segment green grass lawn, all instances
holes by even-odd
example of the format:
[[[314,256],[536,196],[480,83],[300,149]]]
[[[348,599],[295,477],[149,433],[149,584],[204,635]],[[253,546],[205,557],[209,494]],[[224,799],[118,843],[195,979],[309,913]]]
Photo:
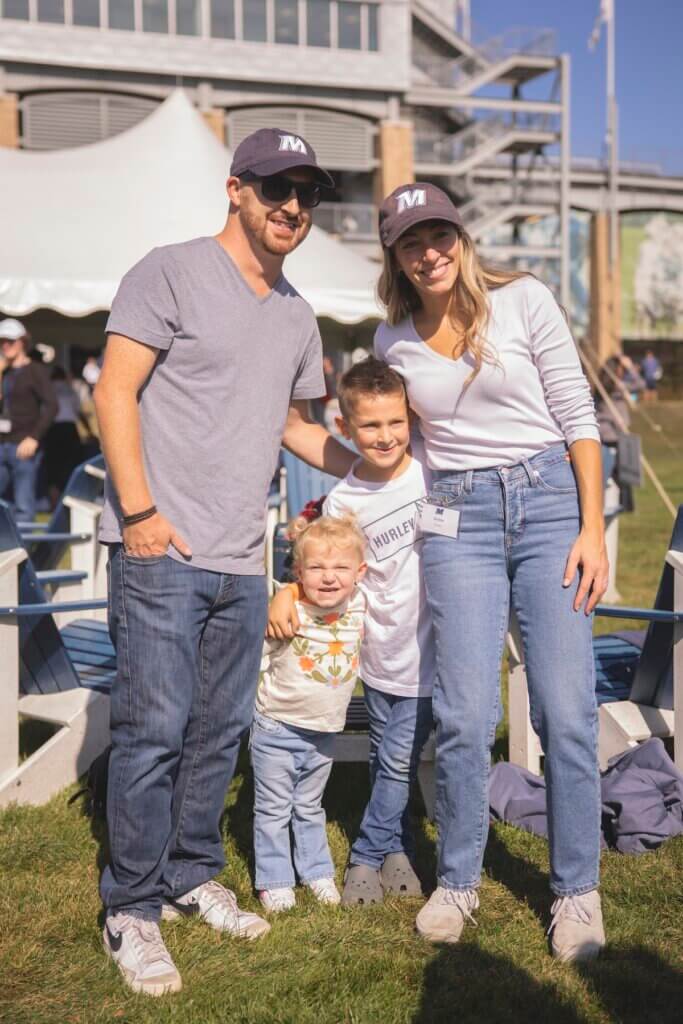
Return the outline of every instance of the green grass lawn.
[[[198,922],[184,921],[162,927],[184,981],[183,993],[157,1001],[131,995],[101,951],[97,881],[104,854],[103,835],[83,813],[80,799],[69,805],[70,789],[43,808],[10,809],[0,815],[0,1017],[7,1024],[85,1024],[91,1022],[156,1022],[262,1024],[453,1024],[515,1022],[566,1024],[610,1022],[666,1024],[681,1021],[683,998],[683,838],[638,858],[605,853],[602,865],[603,902],[609,946],[601,960],[583,967],[556,964],[547,954],[548,863],[546,842],[506,826],[494,827],[489,841],[477,928],[468,927],[458,947],[438,949],[423,943],[412,928],[419,901],[391,901],[371,910],[323,909],[301,892],[297,908],[276,920],[269,937],[251,946],[220,937]],[[653,600],[672,522],[649,484],[637,494],[637,513],[622,517],[619,587],[625,604],[649,604]],[[221,879],[235,889],[244,906],[258,908],[251,886],[251,777],[244,757],[227,799],[223,830],[229,863]],[[341,765],[335,769],[326,795],[330,840],[339,878],[368,793],[365,767]],[[647,406],[665,433],[642,430],[645,448],[675,504],[683,502],[682,462],[683,404]],[[434,832],[417,805],[420,869],[428,885],[434,874]],[[505,751],[505,725],[496,747],[496,757]]]

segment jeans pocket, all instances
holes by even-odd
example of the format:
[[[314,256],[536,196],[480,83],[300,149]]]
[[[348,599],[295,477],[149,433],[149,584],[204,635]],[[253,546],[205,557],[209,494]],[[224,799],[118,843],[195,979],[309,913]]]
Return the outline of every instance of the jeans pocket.
[[[535,468],[537,483],[545,491],[555,494],[574,494],[577,490],[575,477],[570,460],[564,458],[543,467],[541,471]]]
[[[441,483],[437,481],[428,492],[424,501],[426,504],[447,507],[451,507],[457,504],[462,498],[464,491],[464,481],[457,481],[452,483],[446,482]]]
[[[126,561],[134,565],[158,565],[168,557],[166,553],[160,555],[146,556],[137,556],[127,553],[124,548],[123,556]]]
[[[265,715],[255,712],[253,720],[252,729],[258,729],[268,734],[273,735],[281,734],[284,731],[282,723]]]

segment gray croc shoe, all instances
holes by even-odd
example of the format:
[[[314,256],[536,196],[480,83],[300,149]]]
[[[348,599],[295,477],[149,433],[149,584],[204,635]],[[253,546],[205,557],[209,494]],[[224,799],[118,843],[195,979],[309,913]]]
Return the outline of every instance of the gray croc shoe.
[[[393,853],[386,856],[380,873],[382,886],[385,893],[389,895],[403,897],[415,897],[423,895],[421,883],[412,866],[409,859],[405,853]]]
[[[379,870],[366,865],[349,865],[346,871],[344,879],[344,885],[341,897],[341,905],[348,906],[378,904],[383,901],[383,891]]]

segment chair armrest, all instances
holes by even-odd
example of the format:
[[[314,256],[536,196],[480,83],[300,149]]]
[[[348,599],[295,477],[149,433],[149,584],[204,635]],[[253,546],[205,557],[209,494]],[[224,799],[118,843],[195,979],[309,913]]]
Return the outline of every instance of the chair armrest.
[[[674,623],[683,621],[683,612],[652,609],[651,610],[621,606],[597,605],[595,611],[596,615],[613,618],[624,619],[631,619],[651,622]]]
[[[22,534],[21,538],[24,543],[48,542],[83,542],[91,539],[91,534],[84,533],[57,532],[59,533],[30,533]]]
[[[72,602],[63,602],[53,603],[49,602],[26,605],[0,607],[0,618],[9,617],[23,617],[43,615],[64,612],[106,609],[108,604],[105,598]]]

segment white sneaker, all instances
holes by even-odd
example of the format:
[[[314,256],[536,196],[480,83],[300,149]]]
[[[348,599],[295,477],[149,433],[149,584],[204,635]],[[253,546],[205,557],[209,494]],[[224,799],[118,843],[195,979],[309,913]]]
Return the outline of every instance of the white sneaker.
[[[338,905],[341,901],[341,896],[337,888],[333,878],[322,878],[306,883],[317,899],[320,903],[328,905]]]
[[[157,923],[121,912],[107,917],[103,931],[103,940],[105,951],[114,960],[126,983],[134,992],[157,996],[180,991],[182,987],[181,977],[164,943]]]
[[[257,894],[259,899],[265,910],[270,913],[278,913],[292,909],[295,905],[295,893],[293,888],[289,887],[261,890]]]
[[[200,885],[184,895],[173,900],[165,900],[162,907],[162,920],[173,920],[183,916],[199,916],[216,930],[229,933],[235,937],[253,940],[265,935],[270,929],[269,923],[257,915],[239,909],[234,893],[212,879]]]
[[[551,910],[552,920],[550,927],[552,954],[562,962],[589,960],[597,957],[606,943],[599,891],[595,889],[581,895],[559,897],[553,902]]]
[[[457,943],[461,935],[466,919],[476,924],[471,913],[479,907],[478,893],[475,889],[461,890],[449,889],[439,886],[416,917],[416,930],[425,938],[432,942]]]

